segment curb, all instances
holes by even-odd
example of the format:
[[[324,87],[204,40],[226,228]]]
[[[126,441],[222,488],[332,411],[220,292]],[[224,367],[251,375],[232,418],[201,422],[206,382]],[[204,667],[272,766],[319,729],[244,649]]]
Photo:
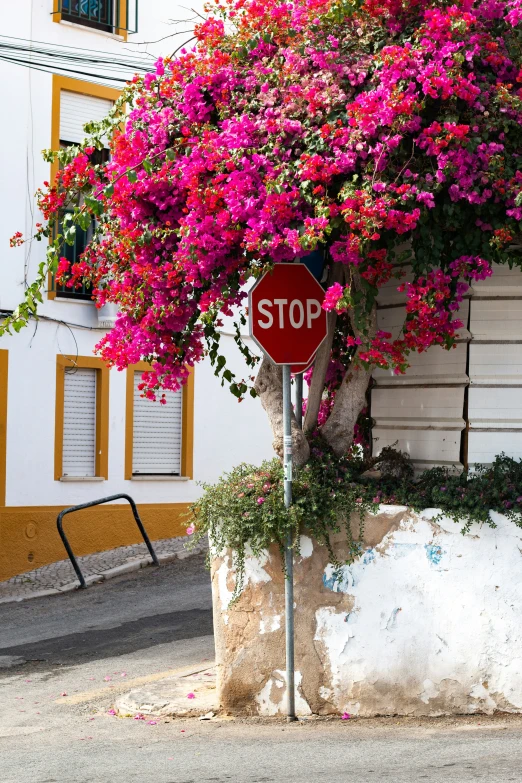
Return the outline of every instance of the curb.
[[[86,576],[85,579],[87,586],[109,580],[118,576],[138,571],[153,564],[149,556],[132,560],[115,567]],[[58,595],[65,593],[74,591],[80,588],[80,583],[76,580],[56,588],[47,588],[25,595],[18,597],[12,597],[0,598],[0,605],[11,603],[20,603],[24,601]],[[181,550],[180,552],[164,553],[158,556],[158,560],[161,566],[179,560],[183,560],[187,558],[201,553],[202,550],[191,551]]]

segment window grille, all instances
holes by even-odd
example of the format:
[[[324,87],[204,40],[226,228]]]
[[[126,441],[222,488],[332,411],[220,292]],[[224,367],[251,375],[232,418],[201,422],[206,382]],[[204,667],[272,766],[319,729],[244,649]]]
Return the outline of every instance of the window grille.
[[[83,25],[106,32],[115,33],[122,30],[136,34],[138,26],[138,0],[59,0],[58,10],[63,20]]]
[[[62,90],[60,96],[60,145],[64,147],[81,143],[85,136],[83,129],[86,122],[101,120],[107,115],[113,105],[112,101],[85,94]],[[63,242],[62,255],[72,264],[76,263],[92,238],[94,223],[86,231],[77,226],[73,246]],[[56,282],[53,276],[52,283],[52,289],[59,298],[90,301],[92,297],[91,287],[84,284],[71,288]],[[93,157],[96,158],[92,162],[99,164],[107,162],[109,158],[109,149],[94,150]],[[59,234],[63,234],[63,219],[68,211],[64,210],[56,228]]]

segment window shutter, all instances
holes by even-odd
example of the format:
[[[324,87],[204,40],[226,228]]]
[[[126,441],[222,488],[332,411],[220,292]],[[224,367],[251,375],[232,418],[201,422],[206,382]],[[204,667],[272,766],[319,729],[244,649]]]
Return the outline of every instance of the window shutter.
[[[64,384],[64,416],[63,439],[63,476],[95,476],[96,442],[96,370],[80,368],[73,371],[68,369],[65,373]]]
[[[161,475],[181,475],[182,425],[182,391],[175,392],[165,391],[166,401],[165,405],[143,398],[138,386],[141,382],[142,371],[134,371],[134,414],[133,437],[133,474]]]
[[[62,90],[60,100],[60,142],[82,143],[86,135],[82,127],[88,122],[101,120],[106,117],[113,105],[113,101],[83,94]]]

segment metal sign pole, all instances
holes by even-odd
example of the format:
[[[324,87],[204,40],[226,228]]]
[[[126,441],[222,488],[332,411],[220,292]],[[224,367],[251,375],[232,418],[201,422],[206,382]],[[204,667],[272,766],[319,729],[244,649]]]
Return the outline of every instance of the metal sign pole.
[[[286,568],[285,589],[285,620],[286,642],[286,673],[287,695],[287,720],[291,722],[296,720],[295,711],[294,655],[294,608],[293,585],[293,561],[292,534],[288,533],[285,550],[285,564]],[[286,363],[283,367],[283,422],[284,444],[283,454],[284,474],[284,498],[285,506],[288,510],[292,503],[292,446],[291,423],[292,410],[291,391],[291,366]]]

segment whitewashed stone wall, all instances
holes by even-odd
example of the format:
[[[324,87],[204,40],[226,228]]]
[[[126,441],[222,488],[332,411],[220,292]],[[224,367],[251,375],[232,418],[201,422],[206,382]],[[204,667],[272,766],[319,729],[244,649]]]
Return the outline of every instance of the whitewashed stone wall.
[[[414,716],[502,711],[522,712],[522,531],[500,514],[492,513],[497,529],[475,527],[470,535],[462,536],[458,527],[448,519],[435,520],[436,510],[415,514],[403,507],[381,506],[380,513],[367,519],[364,554],[357,562],[336,571],[328,561],[327,552],[303,535],[301,556],[295,567],[297,713],[302,714],[346,713],[362,716],[398,714]],[[213,584],[219,689],[223,706],[232,712],[268,715],[285,714],[284,592],[279,555],[275,549],[259,559],[247,558],[245,591],[235,606],[228,606],[235,579],[229,552],[214,560]]]
[[[465,326],[454,349],[448,352],[438,347],[410,356],[411,366],[404,376],[395,376],[392,371],[377,370],[374,374],[374,388],[371,394],[371,415],[375,422],[373,430],[373,450],[377,455],[384,446],[395,444],[397,448],[410,454],[417,471],[437,465],[462,467],[479,463],[489,463],[502,452],[517,458],[522,458],[522,276],[521,270],[497,266],[492,277],[473,286],[470,297],[463,302],[458,316]],[[383,288],[379,300],[379,328],[391,331],[394,338],[400,333],[404,320],[404,295],[397,292],[396,281]]]

